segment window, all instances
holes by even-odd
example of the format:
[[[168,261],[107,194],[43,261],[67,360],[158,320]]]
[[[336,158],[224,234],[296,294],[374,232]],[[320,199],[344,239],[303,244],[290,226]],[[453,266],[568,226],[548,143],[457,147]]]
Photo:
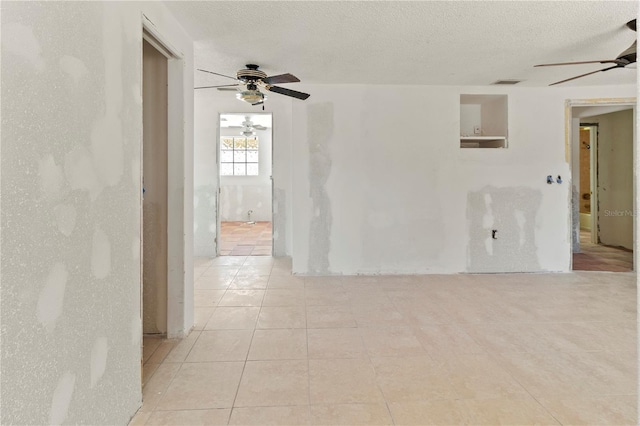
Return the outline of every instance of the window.
[[[258,137],[221,137],[220,168],[220,174],[223,176],[257,176],[259,171],[258,164]]]

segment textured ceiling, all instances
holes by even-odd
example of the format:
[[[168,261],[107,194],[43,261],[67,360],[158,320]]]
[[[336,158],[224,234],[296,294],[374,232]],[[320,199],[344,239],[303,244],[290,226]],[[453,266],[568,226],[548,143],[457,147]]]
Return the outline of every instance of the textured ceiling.
[[[185,29],[195,40],[196,66],[232,76],[247,63],[256,63],[269,75],[291,72],[307,83],[358,84],[487,85],[499,79],[524,79],[520,86],[545,86],[550,83],[604,67],[600,64],[532,68],[535,63],[613,59],[632,44],[637,35],[624,25],[638,14],[638,1],[363,1],[290,1],[286,2],[266,1],[249,2],[245,1],[166,2]],[[580,79],[563,85],[632,84],[636,82],[636,69],[616,69]],[[196,84],[226,84],[231,80],[196,72]]]

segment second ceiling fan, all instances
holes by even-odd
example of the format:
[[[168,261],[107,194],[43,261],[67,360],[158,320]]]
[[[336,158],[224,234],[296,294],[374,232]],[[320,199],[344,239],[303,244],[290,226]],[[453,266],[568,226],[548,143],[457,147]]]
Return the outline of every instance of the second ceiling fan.
[[[266,130],[267,127],[252,122],[249,116],[245,116],[245,121],[243,121],[241,126],[233,125],[227,127],[230,128],[234,128],[241,129],[240,134],[248,137],[256,135],[255,130]]]
[[[237,91],[236,97],[240,100],[244,101],[252,105],[262,105],[267,97],[259,90],[261,88],[267,91],[299,99],[304,100],[310,96],[309,94],[273,85],[275,84],[290,83],[301,81],[296,77],[289,73],[271,76],[267,76],[265,72],[258,69],[260,66],[253,64],[247,64],[245,69],[238,70],[235,77],[234,77],[202,69],[197,69],[199,71],[235,80],[235,84],[207,86],[196,87],[195,89],[203,89],[216,88],[219,90],[226,90]]]
[[[614,65],[601,69],[573,77],[550,84],[550,86],[559,84],[587,76],[593,74],[610,70],[617,68],[623,68],[636,63],[637,55],[637,40],[632,43],[633,44],[614,59],[606,60],[584,61],[573,62],[555,63],[534,65],[535,67],[568,65],[597,63],[606,64],[614,64]],[[631,30],[636,31],[636,18],[626,23],[626,26]]]

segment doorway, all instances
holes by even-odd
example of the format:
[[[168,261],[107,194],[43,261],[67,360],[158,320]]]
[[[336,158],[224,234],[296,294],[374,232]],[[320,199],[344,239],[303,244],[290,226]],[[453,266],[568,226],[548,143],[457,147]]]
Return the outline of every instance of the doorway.
[[[193,270],[190,248],[190,206],[194,205],[189,176],[192,142],[189,125],[186,120],[192,95],[188,63],[192,60],[172,44],[170,40],[178,41],[178,46],[192,46],[174,37],[167,38],[143,13],[139,55],[142,61],[140,92],[142,103],[142,140],[139,158],[130,160],[139,165],[135,178],[139,183],[140,193],[140,228],[139,241],[134,241],[133,249],[140,252],[140,322],[136,327],[136,332],[141,329],[141,343],[142,383],[143,389],[158,365],[158,360],[167,354],[167,346],[159,344],[163,338],[184,338],[189,332],[193,324],[193,282],[188,270]]]
[[[142,71],[141,93],[142,105],[142,142],[139,162],[140,202],[140,239],[139,246],[141,258],[140,279],[140,308],[143,334],[166,334],[167,338],[183,337],[189,332],[192,322],[192,298],[193,288],[190,277],[186,271],[192,267],[190,253],[187,249],[190,244],[185,213],[193,202],[192,195],[188,193],[186,168],[191,143],[185,116],[190,94],[185,83],[189,78],[186,73],[184,56],[162,35],[151,21],[143,14],[141,47]],[[152,247],[153,243],[163,247]]]
[[[572,129],[572,177],[574,194],[572,203],[574,240],[572,254],[572,270],[626,272],[634,270],[633,252],[636,226],[633,212],[634,188],[633,176],[635,135],[634,120],[635,112],[634,103],[597,103],[571,107]]]
[[[146,40],[143,41],[143,114],[142,185],[143,189],[142,202],[142,302],[143,335],[167,335],[167,261],[168,193],[167,189],[168,157],[168,57]]]
[[[219,256],[271,256],[273,252],[273,182],[272,178],[273,122],[271,113],[224,113],[219,115],[219,135],[218,144],[219,172],[218,209],[217,216],[219,233],[217,248]]]

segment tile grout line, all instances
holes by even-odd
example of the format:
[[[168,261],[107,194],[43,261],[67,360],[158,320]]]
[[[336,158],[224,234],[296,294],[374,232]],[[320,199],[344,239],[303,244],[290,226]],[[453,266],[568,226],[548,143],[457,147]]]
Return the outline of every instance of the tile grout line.
[[[550,416],[559,424],[557,425],[563,425],[563,423],[544,405],[538,400],[524,384],[523,385],[519,379],[515,376],[513,374],[509,369],[505,368],[504,370],[509,376],[513,380],[521,386],[524,391]],[[497,364],[494,354],[489,354],[490,359]]]
[[[243,365],[243,368],[239,379],[238,386],[235,393],[234,398],[232,402],[228,422],[229,425],[234,410],[239,407],[235,406],[237,398],[240,388],[246,367],[249,360],[249,356],[257,328],[258,323],[262,310],[262,306],[264,302],[264,298],[266,294],[265,290],[259,309],[258,314],[255,321],[251,335],[251,340],[249,344]],[[245,262],[247,260],[245,257]]]

